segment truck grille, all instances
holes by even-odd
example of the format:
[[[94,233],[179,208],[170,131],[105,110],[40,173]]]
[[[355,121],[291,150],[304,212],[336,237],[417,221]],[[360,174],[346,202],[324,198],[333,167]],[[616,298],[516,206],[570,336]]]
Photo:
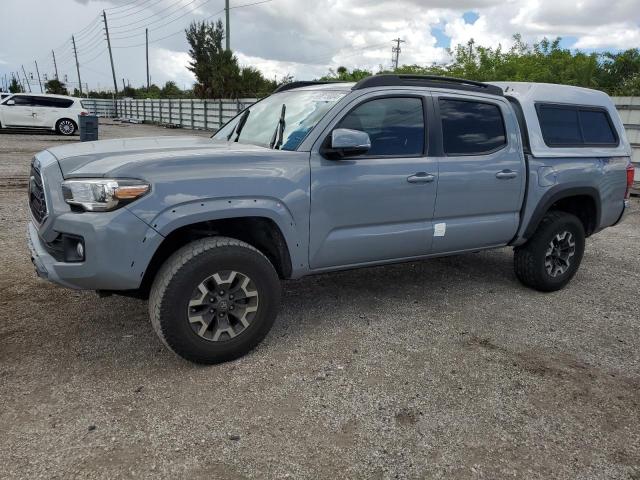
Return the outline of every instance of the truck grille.
[[[42,178],[39,170],[32,165],[31,168],[29,183],[29,207],[34,218],[40,225],[47,216],[47,208],[44,191]]]

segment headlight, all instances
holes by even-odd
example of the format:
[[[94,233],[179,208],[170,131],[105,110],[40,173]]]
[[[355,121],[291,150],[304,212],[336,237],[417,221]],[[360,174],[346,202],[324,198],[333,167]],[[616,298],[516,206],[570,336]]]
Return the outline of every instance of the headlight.
[[[146,194],[150,189],[150,184],[139,180],[123,179],[75,179],[62,182],[63,197],[68,204],[82,207],[85,211],[109,211],[120,207]]]

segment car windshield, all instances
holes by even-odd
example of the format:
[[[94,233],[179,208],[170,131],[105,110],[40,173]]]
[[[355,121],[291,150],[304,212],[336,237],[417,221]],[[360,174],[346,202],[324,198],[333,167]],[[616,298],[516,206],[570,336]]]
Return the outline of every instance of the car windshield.
[[[295,150],[305,138],[308,133],[337,101],[346,95],[346,92],[326,90],[304,90],[302,91],[292,91],[275,94],[253,105],[235,118],[226,125],[213,136],[214,141],[235,142],[244,143],[267,147],[272,147],[275,143],[281,150]],[[278,141],[273,143],[274,135],[278,128],[282,128],[280,122],[283,108],[285,104],[284,129],[277,132]]]

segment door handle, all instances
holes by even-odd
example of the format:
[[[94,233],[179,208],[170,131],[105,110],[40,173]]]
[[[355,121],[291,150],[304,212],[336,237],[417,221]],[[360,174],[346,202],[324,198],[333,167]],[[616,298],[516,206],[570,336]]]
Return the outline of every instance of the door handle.
[[[424,172],[419,172],[415,174],[408,177],[407,178],[407,182],[412,183],[430,183],[434,181],[436,177],[435,175]]]
[[[506,169],[496,173],[496,178],[501,179],[512,179],[517,177],[517,172],[510,170]]]

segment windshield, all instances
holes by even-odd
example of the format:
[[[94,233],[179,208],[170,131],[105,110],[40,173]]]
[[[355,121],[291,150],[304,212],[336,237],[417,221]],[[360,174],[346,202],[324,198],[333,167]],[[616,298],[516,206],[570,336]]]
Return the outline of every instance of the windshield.
[[[284,104],[284,128],[277,142],[282,150],[295,150],[305,138],[307,134],[321,119],[330,108],[340,99],[345,96],[347,92],[314,90],[316,91],[290,91],[273,95],[253,105],[226,125],[213,136],[214,140],[218,141],[246,143],[267,147],[271,147],[274,134],[280,123]]]

